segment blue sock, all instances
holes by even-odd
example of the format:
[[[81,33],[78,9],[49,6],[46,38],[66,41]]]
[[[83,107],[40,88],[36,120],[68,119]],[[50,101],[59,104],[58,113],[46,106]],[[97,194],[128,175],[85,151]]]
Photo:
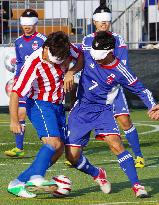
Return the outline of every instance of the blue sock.
[[[81,153],[81,155],[76,165],[73,165],[75,168],[87,174],[93,176],[91,177],[95,177],[98,176],[99,172],[99,169],[91,164],[90,163],[87,158],[83,155]]]
[[[134,163],[133,157],[131,155],[128,151],[125,151],[123,152],[116,157],[118,157],[118,161],[120,165],[120,166],[125,173],[128,177],[133,187],[134,184],[139,183],[139,181],[136,170]]]
[[[24,131],[19,134],[15,134],[16,146],[18,148],[21,150],[23,150],[23,146],[24,136],[25,131]],[[20,121],[20,124],[25,126],[25,121]]]
[[[17,179],[22,182],[27,182],[30,178],[31,176],[36,175],[40,175],[44,177],[47,169],[48,169],[52,160],[52,158],[55,153],[55,149],[49,144],[44,144],[40,149],[35,159],[30,166],[30,167],[20,174]]]
[[[139,139],[137,131],[135,127],[134,128],[134,124],[129,130],[125,131],[124,132],[126,136],[126,138],[128,141],[128,142],[131,146],[133,152],[136,157],[138,156],[143,157],[140,147]]]

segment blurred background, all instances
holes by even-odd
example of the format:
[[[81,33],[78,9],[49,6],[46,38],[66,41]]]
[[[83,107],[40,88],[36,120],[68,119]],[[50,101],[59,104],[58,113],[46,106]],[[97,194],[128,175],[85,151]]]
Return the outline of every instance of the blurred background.
[[[13,82],[12,79],[14,74],[16,58],[15,60],[14,42],[17,37],[23,33],[19,23],[19,18],[23,11],[28,8],[34,9],[38,12],[39,18],[37,29],[37,31],[46,35],[55,31],[62,30],[68,34],[72,43],[80,43],[85,35],[94,32],[94,28],[92,20],[93,11],[99,6],[99,0],[46,0],[48,1],[40,0],[20,0],[16,1],[12,0],[4,1],[0,0],[0,5],[0,70],[1,68],[0,77],[0,111],[8,110],[9,93]],[[159,18],[159,11],[157,7],[157,0],[156,1],[156,5],[148,5],[147,20],[145,24],[145,12],[143,6],[143,0],[106,0],[106,4],[112,10],[112,22],[111,31],[119,34],[123,37],[129,48],[129,65],[139,77],[142,82],[152,91],[157,100],[159,99],[159,94],[158,90],[159,86],[159,68],[158,64],[159,46],[159,24],[158,26]],[[130,107],[143,107],[143,104],[139,101],[137,97],[127,92],[126,93]],[[155,36],[152,40],[151,36],[151,27],[153,24]],[[66,100],[68,107],[71,99],[69,94]],[[8,5],[6,9],[6,4]]]

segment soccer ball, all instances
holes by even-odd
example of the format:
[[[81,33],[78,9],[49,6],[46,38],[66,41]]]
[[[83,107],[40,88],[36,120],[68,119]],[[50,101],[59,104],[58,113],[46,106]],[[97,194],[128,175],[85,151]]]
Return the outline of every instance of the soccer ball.
[[[6,93],[8,96],[9,97],[10,97],[10,93],[11,94],[14,83],[14,79],[10,79],[6,84],[5,89]]]
[[[68,196],[70,194],[72,182],[71,181],[69,178],[63,175],[58,175],[60,176],[55,176],[52,178],[57,184],[58,188],[57,190],[53,192],[53,196],[57,197],[59,198]]]
[[[4,60],[4,64],[7,70],[10,72],[14,73],[16,66],[16,57],[15,52],[11,51],[8,51],[5,55]]]

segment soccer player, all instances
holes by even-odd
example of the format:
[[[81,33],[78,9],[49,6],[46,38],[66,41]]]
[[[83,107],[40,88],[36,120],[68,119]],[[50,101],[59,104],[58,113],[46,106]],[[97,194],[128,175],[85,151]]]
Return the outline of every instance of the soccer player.
[[[114,100],[114,116],[117,120],[120,126],[124,132],[127,140],[131,147],[136,159],[135,160],[135,164],[136,168],[143,168],[145,165],[143,156],[140,147],[139,139],[137,131],[131,120],[129,111],[125,95],[124,94],[123,89],[119,86],[118,93],[118,94]],[[109,30],[111,23],[111,12],[109,8],[105,4],[102,4],[95,10],[93,14],[93,18],[94,24],[96,28],[96,32],[88,35],[84,38],[82,43],[83,47],[82,49],[84,49],[88,51],[89,52],[94,38],[97,33],[97,32],[102,31],[109,31]],[[122,37],[119,35],[115,33],[111,32],[111,34],[115,37],[116,41],[114,52],[114,55],[124,63],[124,65],[128,65],[128,50],[126,45]]]
[[[38,22],[38,15],[36,11],[31,9],[26,9],[22,14],[20,18],[20,23],[22,27],[23,31],[23,35],[16,39],[15,43],[16,57],[16,64],[17,66],[15,74],[15,82],[18,77],[21,71],[21,69],[25,62],[28,57],[36,50],[41,47],[46,39],[44,35],[37,32],[36,31],[36,26]],[[10,150],[8,150],[4,152],[7,156],[14,157],[23,157],[24,155],[24,151],[23,146],[25,130],[26,107],[26,95],[25,97],[19,98],[19,107],[18,111],[19,121],[23,128],[22,132],[20,133],[15,134],[15,137],[16,147]]]
[[[39,137],[43,144],[32,164],[14,180],[9,183],[8,192],[20,197],[31,198],[36,196],[36,195],[27,191],[25,186],[41,186],[46,190],[50,186],[56,189],[56,184],[53,182],[48,182],[44,180],[44,177],[47,169],[60,157],[63,152],[65,133],[65,114],[62,102],[64,97],[64,73],[65,75],[65,85],[68,90],[71,85],[73,80],[73,73],[79,71],[83,65],[83,57],[81,53],[69,42],[68,36],[64,33],[59,31],[49,35],[43,46],[31,54],[27,59],[13,88],[10,101],[10,130],[14,133],[21,133],[23,129],[18,119],[18,99],[27,95],[26,105],[26,109],[28,117],[35,128]],[[78,60],[75,66],[65,74],[65,67],[70,58],[75,57]]]
[[[113,111],[113,102],[118,92],[119,85],[123,86],[139,96],[146,106],[150,109],[155,105],[155,103],[150,91],[144,87],[137,77],[133,74],[131,70],[112,54],[115,47],[115,39],[113,35],[104,31],[97,32],[94,38],[90,52],[84,51],[85,63],[80,80],[78,90],[78,99],[70,113],[68,120],[68,134],[66,142],[66,156],[75,168],[93,177],[93,178],[100,186],[101,190],[105,193],[110,193],[111,189],[111,185],[107,178],[106,173],[104,169],[93,166],[84,155],[82,151],[84,146],[86,146],[89,140],[91,130],[94,130],[94,132],[96,139],[102,140],[109,145],[110,148],[117,157],[121,168],[127,176],[132,186],[132,188],[136,196],[140,198],[148,196],[147,192],[143,186],[142,187],[138,178],[132,155],[125,149],[122,143],[118,127],[115,121]]]

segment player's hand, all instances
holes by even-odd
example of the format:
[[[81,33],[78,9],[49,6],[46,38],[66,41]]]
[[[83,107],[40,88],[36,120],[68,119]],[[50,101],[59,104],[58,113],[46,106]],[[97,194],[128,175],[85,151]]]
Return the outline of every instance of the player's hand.
[[[10,131],[14,133],[15,134],[19,134],[23,132],[24,130],[24,126],[21,126],[19,122],[12,122],[11,120],[10,127]]]
[[[150,118],[155,120],[159,120],[159,104],[158,104],[153,107],[148,111],[148,114]]]
[[[65,74],[64,79],[64,89],[65,93],[71,91],[73,87],[74,83],[74,79],[73,72],[71,71],[69,71]]]

